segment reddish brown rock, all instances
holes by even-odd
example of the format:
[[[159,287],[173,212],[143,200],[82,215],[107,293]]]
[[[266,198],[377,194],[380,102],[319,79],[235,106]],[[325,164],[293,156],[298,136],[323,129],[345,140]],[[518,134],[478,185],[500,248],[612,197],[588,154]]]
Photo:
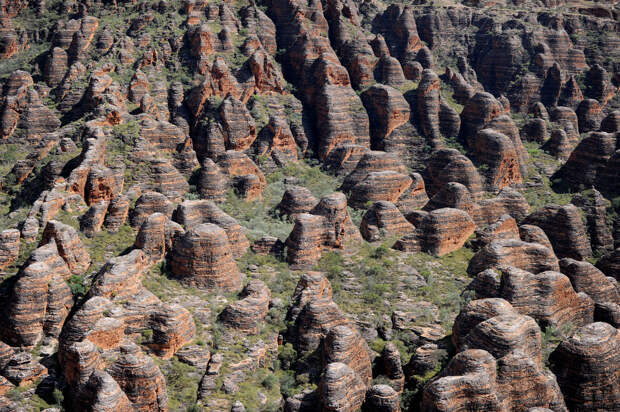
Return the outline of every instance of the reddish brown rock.
[[[498,190],[508,186],[521,184],[523,180],[520,168],[520,162],[519,155],[512,142],[508,137],[503,134],[492,129],[484,129],[479,131],[470,143],[476,160],[485,166],[483,173],[486,177],[487,185],[490,190]]]
[[[429,211],[444,208],[450,208],[459,209],[465,211],[474,219],[476,219],[477,205],[475,204],[469,191],[464,185],[454,182],[450,182],[443,186],[429,201],[424,207],[423,209]]]
[[[426,171],[426,175],[427,190],[430,196],[434,195],[443,187],[451,182],[461,183],[468,188],[474,200],[480,199],[483,188],[483,183],[480,175],[469,158],[463,155],[457,149],[442,149],[435,152],[428,161],[428,165]]]
[[[550,250],[553,250],[551,243],[545,233],[541,228],[537,226],[524,224],[524,225],[519,226],[519,235],[521,239],[525,242],[532,243],[537,243],[542,245],[546,247]]]
[[[561,389],[565,397],[567,406],[572,410],[578,411],[595,410],[613,410],[620,402],[620,389],[618,385],[620,378],[620,331],[609,324],[597,322],[582,327],[576,330],[572,336],[560,344],[550,356],[551,368],[556,375]]]
[[[93,203],[84,215],[80,219],[80,229],[86,237],[93,238],[95,234],[100,232],[103,225],[107,210],[109,206],[109,201],[103,200],[97,203]]]
[[[198,184],[198,190],[202,198],[215,201],[216,202],[223,202],[226,196],[226,192],[229,186],[226,176],[221,171],[219,167],[211,159],[207,158],[203,161],[203,165],[201,169]]]
[[[257,132],[255,123],[253,118],[242,102],[229,95],[222,103],[219,109],[225,140],[226,148],[229,150],[243,151],[249,148],[257,137]]]
[[[19,254],[20,246],[20,232],[15,229],[8,229],[0,232],[0,269],[6,268],[6,267],[11,265],[17,258]]]
[[[601,124],[600,131],[605,132],[612,133],[620,131],[620,110],[616,110],[611,112],[602,120]]]
[[[558,172],[559,176],[564,178],[573,186],[577,188],[581,185],[584,186],[589,186],[594,184],[596,180],[598,171],[603,168],[614,153],[616,149],[616,138],[611,134],[600,132],[592,132],[577,145],[566,162]]]
[[[279,116],[270,116],[269,123],[260,132],[257,139],[254,144],[254,155],[259,157],[263,161],[260,165],[264,168],[266,167],[274,170],[278,167],[282,167],[289,163],[297,160],[297,145],[286,119]]]
[[[271,292],[267,286],[260,280],[251,280],[244,288],[240,295],[241,299],[227,306],[219,316],[220,321],[232,328],[241,332],[249,334],[257,334],[267,314],[271,297]]]
[[[360,231],[365,240],[372,242],[380,240],[386,237],[397,236],[401,236],[412,232],[416,229],[411,223],[407,221],[398,208],[392,203],[385,201],[379,201],[374,203],[370,209],[363,216],[360,228]]]
[[[359,208],[365,208],[370,203],[378,201],[387,201],[396,203],[407,189],[412,185],[412,179],[408,175],[388,170],[389,171],[372,172],[365,176],[363,180],[356,184],[351,188],[350,203],[352,207]]]
[[[563,399],[554,376],[543,370],[542,357],[541,332],[534,320],[528,316],[519,315],[510,304],[502,299],[483,299],[473,301],[467,304],[455,321],[453,339],[459,350],[483,349],[489,352],[497,361],[497,389],[506,405],[504,410],[513,410],[521,405],[527,407],[545,407],[555,410],[567,411]]]
[[[264,175],[258,167],[248,156],[243,153],[231,150],[230,149],[217,158],[217,164],[226,175],[233,180],[233,185],[236,179],[239,179],[249,175],[255,175],[263,187],[266,185],[266,180]]]
[[[149,216],[154,213],[161,213],[171,219],[174,209],[174,205],[167,197],[160,193],[149,191],[142,194],[137,200],[135,205],[130,214],[130,222],[133,227],[140,227]]]
[[[255,80],[255,87],[260,93],[267,94],[273,93],[284,94],[284,80],[282,74],[276,65],[274,60],[264,50],[260,49],[253,53],[248,62],[249,66]]]
[[[71,273],[78,275],[82,274],[90,267],[91,259],[89,253],[82,243],[76,230],[70,226],[54,220],[50,220],[47,224],[43,232],[41,243],[43,246],[53,240],[56,244],[60,256],[64,259],[68,266]]]
[[[459,353],[451,360],[442,376],[425,385],[421,407],[423,411],[477,410],[494,411],[499,412],[505,410],[503,403],[500,399],[497,386],[497,367],[496,362],[492,355],[483,350],[472,349]]]
[[[558,261],[552,250],[540,244],[534,243],[528,243],[520,240],[510,239],[493,241],[482,249],[471,259],[467,270],[469,274],[474,275],[490,268],[498,268],[508,265],[534,273],[539,273],[545,271],[559,271]]]
[[[239,289],[241,285],[241,279],[239,271],[233,259],[231,248],[225,231],[220,227],[210,223],[204,223],[190,229],[181,237],[175,240],[170,260],[171,273],[183,283],[211,290],[233,291]]]
[[[319,387],[321,402],[324,411],[332,411],[351,412],[359,410],[364,402],[366,387],[356,373],[344,363],[335,362],[328,364],[321,379]]]
[[[221,210],[214,202],[207,200],[186,200],[178,207],[174,218],[182,225],[190,229],[202,223],[211,223],[219,226],[225,230],[229,243],[233,258],[239,258],[246,252],[249,247],[249,242],[246,237],[242,228],[236,220]]]
[[[538,226],[545,232],[552,244],[555,253],[559,258],[568,257],[581,260],[591,256],[592,252],[587,236],[584,223],[578,210],[574,205],[567,205],[563,206],[553,205],[547,205],[535,211],[525,218],[523,223]]]
[[[107,210],[107,215],[105,216],[104,225],[108,231],[113,233],[119,231],[120,227],[124,225],[127,219],[129,212],[130,202],[128,197],[124,195],[121,195],[116,197],[111,201]]]
[[[418,228],[423,251],[438,256],[442,256],[453,251],[460,249],[474,231],[475,225],[472,219],[466,212],[456,209],[444,208],[432,211],[426,215]]]
[[[296,215],[294,220],[295,222],[293,229],[286,241],[287,251],[287,262],[294,268],[308,268],[313,266],[319,259],[321,255],[324,236],[323,229],[323,225],[324,219],[320,216],[313,215],[308,213],[302,213]]]
[[[330,330],[325,338],[323,345],[323,364],[326,366],[334,362],[339,362],[343,363],[352,369],[367,387],[372,381],[372,368],[367,346],[364,340],[357,330],[343,325],[334,327]]]
[[[586,225],[591,245],[594,251],[601,251],[613,249],[613,238],[607,216],[607,208],[611,205],[609,201],[602,196],[595,188],[590,192],[584,192],[573,197],[571,202],[582,210],[586,217]]]
[[[591,99],[583,99],[576,110],[579,124],[579,133],[585,133],[598,130],[603,116],[600,105],[597,100]]]
[[[409,121],[410,113],[409,104],[398,90],[389,86],[380,84],[375,84],[363,92],[361,96],[364,104],[369,113],[371,121],[370,125],[371,147],[390,151],[388,143],[394,139],[391,136],[394,130]]]
[[[57,86],[63,79],[68,67],[68,57],[66,52],[62,48],[54,47],[51,51],[45,65],[44,74],[44,78],[48,86],[53,87]]]
[[[390,385],[378,384],[371,387],[366,394],[366,398],[365,405],[374,411],[381,412],[400,412],[400,407],[399,394]]]
[[[422,77],[418,86],[417,93],[417,110],[423,133],[431,147],[435,148],[439,146],[441,141],[441,136],[439,128],[439,115],[440,105],[439,100],[440,96],[439,92],[440,84],[439,77],[431,69],[427,69],[422,72]]]
[[[120,387],[124,391],[136,410],[141,411],[166,411],[168,408],[168,398],[165,379],[159,368],[152,359],[143,353],[138,346],[132,343],[126,343],[120,347],[120,355],[117,360],[105,370],[118,382]]]
[[[604,273],[588,262],[566,258],[560,260],[560,264],[561,272],[569,277],[574,289],[578,292],[582,292],[586,294],[596,303],[602,303],[609,302],[618,304],[620,301],[620,292],[617,287],[617,283],[606,277]]]
[[[503,114],[505,110],[499,102],[490,93],[482,92],[478,92],[467,101],[461,113],[461,128],[460,137],[466,142],[469,147],[473,147],[472,140],[480,130],[484,128],[495,118]]]
[[[142,223],[135,240],[134,247],[142,250],[147,257],[152,263],[156,263],[164,258],[166,251],[166,234],[165,229],[167,217],[160,213],[153,213]]]
[[[393,342],[388,342],[385,346],[381,354],[381,363],[382,369],[390,382],[390,386],[398,393],[402,393],[404,387],[405,377],[402,366],[400,352]]]
[[[511,303],[516,311],[534,318],[544,327],[551,325],[557,327],[567,324],[571,324],[580,326],[592,322],[594,307],[592,300],[584,293],[575,292],[568,277],[558,272],[548,271],[535,274],[511,267],[506,267],[502,272],[501,282],[498,297],[504,298]]]
[[[499,220],[491,225],[475,230],[476,238],[471,243],[476,248],[482,248],[494,241],[497,240],[513,239],[520,240],[519,230],[515,219],[508,215],[502,215]]]
[[[49,244],[39,247],[33,254],[27,265],[19,272],[10,292],[5,309],[3,335],[4,340],[16,346],[34,346],[45,336],[57,339],[61,328],[73,304],[73,298],[69,287],[63,277],[68,277],[70,270],[58,254],[53,240]]]
[[[598,268],[608,276],[615,278],[616,280],[620,280],[620,248],[616,248],[615,250],[605,255],[597,262],[596,267]]]
[[[341,187],[344,192],[349,191],[357,184],[363,181],[370,173],[375,172],[393,171],[402,174],[406,174],[407,170],[399,157],[396,153],[390,153],[379,151],[367,151],[360,159],[355,168],[350,174],[346,176]]]
[[[292,186],[285,191],[281,200],[277,207],[276,207],[281,215],[287,215],[292,217],[297,214],[302,213],[309,213],[316,205],[318,201],[307,188],[300,186]]]

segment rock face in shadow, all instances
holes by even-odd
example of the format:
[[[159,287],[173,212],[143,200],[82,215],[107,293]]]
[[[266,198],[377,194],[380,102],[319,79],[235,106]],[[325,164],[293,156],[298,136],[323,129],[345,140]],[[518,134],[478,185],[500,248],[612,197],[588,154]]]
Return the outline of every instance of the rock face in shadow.
[[[559,205],[547,205],[533,212],[524,219],[522,223],[538,226],[543,230],[550,240],[556,255],[561,258],[566,257],[582,260],[592,255],[591,247],[586,232],[586,228],[577,208],[573,205],[557,206]]]
[[[568,409],[578,411],[601,410],[613,410],[620,403],[620,389],[618,385],[620,377],[620,331],[607,323],[597,322],[582,327],[576,330],[571,337],[561,343],[550,356],[551,368],[556,375],[561,389],[565,397]]]
[[[170,260],[170,267],[173,275],[179,279],[182,283],[210,290],[235,291],[241,288],[241,279],[239,271],[233,257],[229,240],[224,229],[214,224],[208,223],[203,223],[189,230],[181,237],[175,240]]]

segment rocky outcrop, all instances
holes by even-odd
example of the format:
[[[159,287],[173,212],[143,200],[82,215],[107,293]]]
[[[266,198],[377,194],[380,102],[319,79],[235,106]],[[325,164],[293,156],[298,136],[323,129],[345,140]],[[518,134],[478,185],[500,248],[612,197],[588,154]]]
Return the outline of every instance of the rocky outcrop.
[[[456,209],[444,208],[432,211],[425,216],[417,227],[422,251],[438,256],[442,256],[453,251],[460,249],[475,230],[475,225],[473,221],[466,212]]]
[[[611,134],[600,132],[592,132],[582,140],[577,145],[566,162],[557,173],[557,176],[565,179],[572,186],[576,188],[583,186],[588,187],[596,183],[597,177],[600,171],[604,168],[616,149],[616,138]]]
[[[90,255],[81,241],[77,231],[72,227],[58,221],[52,220],[47,223],[43,232],[41,244],[44,245],[52,241],[55,243],[59,254],[67,264],[72,274],[79,275],[83,274],[89,268],[91,261]]]
[[[616,248],[615,250],[605,255],[597,262],[596,267],[598,268],[608,276],[615,278],[616,280],[620,280],[620,248]]]
[[[597,322],[582,327],[576,330],[573,335],[559,345],[555,351],[550,355],[551,368],[556,375],[559,384],[565,397],[568,408],[576,411],[599,410],[613,410],[620,401],[620,390],[618,383],[620,376],[620,335],[619,330],[608,324]]]
[[[242,102],[229,95],[222,103],[219,109],[225,140],[225,145],[227,150],[243,151],[249,148],[257,137],[257,132],[255,123],[253,118]]]
[[[225,230],[230,246],[233,258],[239,258],[246,252],[249,247],[249,242],[244,233],[243,229],[236,220],[220,209],[213,201],[207,200],[187,200],[178,206],[173,218],[186,228],[192,228],[202,223],[211,223],[219,226]]]
[[[592,255],[591,247],[587,237],[585,225],[577,208],[573,205],[558,206],[551,204],[543,207],[535,211],[526,217],[522,223],[534,225],[539,227],[543,230],[550,240],[556,255],[561,258],[566,257],[582,260]]]
[[[268,287],[260,280],[251,280],[244,288],[240,295],[241,299],[227,306],[220,315],[221,322],[230,327],[241,332],[251,334],[257,334],[261,324],[267,314],[271,297],[271,293]]]
[[[331,411],[352,412],[360,409],[365,399],[366,387],[356,373],[344,363],[336,362],[327,365],[320,381],[319,387],[321,402],[324,411]]]
[[[497,366],[496,361],[491,354],[483,350],[472,349],[458,353],[449,363],[442,377],[431,381],[424,389],[421,409],[425,411],[475,410],[504,411],[505,407],[499,397],[497,385]]]
[[[302,186],[293,186],[286,189],[280,202],[276,207],[280,214],[292,217],[300,213],[309,213],[316,205],[318,201],[312,194],[309,189]]]
[[[541,334],[539,327],[532,318],[518,314],[507,302],[500,299],[485,299],[470,302],[461,312],[454,325],[454,335],[458,350],[463,351],[454,358],[452,362],[467,353],[476,352],[480,355],[484,354],[491,355],[486,357],[489,366],[496,365],[491,369],[487,369],[497,386],[489,392],[483,392],[472,398],[474,402],[486,401],[491,393],[502,402],[497,410],[512,410],[522,408],[542,407],[562,411],[567,411],[559,388],[554,376],[543,369],[542,357]],[[446,378],[441,377],[432,383],[426,389],[434,388],[436,384]],[[453,382],[458,386],[459,380],[452,381],[448,380],[444,383]],[[444,375],[456,375],[452,372]],[[494,358],[495,362],[490,361]]]
[[[571,202],[582,210],[586,217],[586,225],[591,245],[594,251],[603,251],[613,249],[613,238],[607,216],[607,209],[611,203],[601,195],[596,189],[592,189],[592,193],[582,193],[574,196]]]
[[[198,186],[198,191],[202,198],[215,201],[216,202],[223,202],[226,197],[226,191],[228,190],[229,184],[226,177],[212,159],[206,158],[203,162],[199,177]]]
[[[510,185],[517,185],[523,182],[523,177],[520,170],[520,162],[519,155],[511,140],[504,134],[492,129],[481,129],[475,136],[470,143],[476,160],[485,166],[483,170],[489,190],[498,190]]]
[[[427,185],[427,190],[430,196],[433,196],[446,185],[451,182],[459,183],[465,186],[470,192],[474,200],[480,199],[483,188],[483,182],[480,175],[471,161],[465,156],[455,149],[442,149],[434,152],[428,162],[427,168],[425,172],[425,181]]]
[[[154,213],[160,213],[171,219],[174,207],[173,203],[165,196],[160,193],[149,191],[142,194],[137,200],[130,214],[130,222],[133,227],[140,227],[149,216]]]
[[[57,338],[73,304],[73,298],[71,290],[65,281],[71,273],[67,264],[59,255],[56,243],[53,240],[35,250],[24,268],[20,270],[10,292],[4,309],[2,335],[3,339],[13,345],[30,347],[36,345],[43,337]]]
[[[561,272],[569,278],[574,289],[578,292],[582,292],[586,294],[596,303],[604,303],[608,302],[620,304],[620,293],[616,282],[611,278],[607,278],[604,273],[588,262],[565,258],[560,261]]]
[[[241,277],[233,257],[230,243],[225,231],[221,227],[211,223],[203,223],[191,228],[182,236],[175,239],[170,258],[171,273],[183,283],[189,285],[216,291],[220,290],[228,292],[241,289]]]
[[[471,276],[490,268],[497,268],[508,265],[533,273],[539,273],[545,271],[559,271],[558,261],[552,250],[542,245],[543,244],[525,242],[518,239],[508,239],[504,240],[495,240],[483,248],[470,260],[467,271]]]
[[[347,242],[361,239],[360,233],[354,225],[348,212],[346,197],[343,193],[335,193],[323,197],[310,213],[303,213],[295,215],[295,224],[291,233],[286,241],[287,248],[287,262],[295,267],[306,268],[313,266],[318,260],[324,249],[336,249],[343,248]]]
[[[372,242],[380,240],[386,237],[397,236],[401,236],[413,232],[415,228],[402,214],[394,204],[386,201],[380,201],[374,203],[370,209],[363,216],[360,228],[360,231],[365,240]]]
[[[490,289],[485,287],[477,292],[479,297],[500,297],[510,302],[516,311],[534,318],[544,327],[551,325],[557,327],[567,324],[571,324],[581,326],[592,321],[594,308],[592,300],[584,293],[575,292],[568,277],[558,272],[548,271],[535,274],[513,267],[508,266],[501,269],[501,276],[497,292],[489,295]],[[482,285],[484,276],[489,281],[490,279],[483,274],[478,284]]]
[[[367,387],[372,380],[372,368],[367,346],[364,340],[356,330],[344,325],[333,327],[326,335],[323,345],[323,364],[326,366],[332,363],[337,362],[343,363],[352,369]]]
[[[0,269],[6,268],[6,267],[11,265],[17,258],[19,254],[20,246],[20,232],[15,229],[8,229],[0,232]]]
[[[379,412],[398,412],[401,410],[398,392],[394,390],[390,385],[378,384],[372,386],[367,392],[365,405],[371,410]]]
[[[165,379],[159,368],[152,359],[143,353],[138,346],[132,343],[125,343],[120,348],[120,355],[106,370],[118,383],[122,390],[126,393],[127,397],[132,403],[135,409],[139,411],[166,411],[168,408],[168,398]]]

